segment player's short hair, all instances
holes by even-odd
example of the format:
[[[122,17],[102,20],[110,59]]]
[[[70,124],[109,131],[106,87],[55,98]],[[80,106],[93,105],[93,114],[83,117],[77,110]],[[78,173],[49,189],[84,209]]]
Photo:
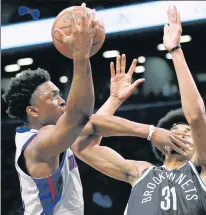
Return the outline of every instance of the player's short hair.
[[[30,69],[22,71],[19,77],[17,78],[12,78],[9,87],[8,91],[2,96],[4,100],[7,104],[8,108],[6,112],[9,116],[11,118],[18,118],[21,120],[26,122],[27,120],[26,107],[30,105],[30,100],[33,93],[37,88],[39,86],[44,83],[48,81],[50,81],[50,76],[49,74],[46,70],[39,68],[36,70],[30,70]]]
[[[157,127],[162,128],[169,130],[174,126],[177,124],[188,124],[187,120],[186,119],[183,111],[181,107],[180,109],[172,110],[166,114],[167,115],[160,119],[157,125]],[[160,151],[152,144],[152,149],[157,159],[163,162],[164,160],[164,156],[162,152]]]

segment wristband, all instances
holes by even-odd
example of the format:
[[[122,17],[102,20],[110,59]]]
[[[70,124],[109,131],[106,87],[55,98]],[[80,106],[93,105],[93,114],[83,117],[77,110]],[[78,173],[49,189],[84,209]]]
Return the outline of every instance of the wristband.
[[[147,138],[147,140],[149,140],[150,141],[155,130],[155,126],[154,125],[150,125],[149,130],[149,134]]]
[[[169,51],[170,54],[174,51],[182,47],[181,46],[180,44],[176,46]]]

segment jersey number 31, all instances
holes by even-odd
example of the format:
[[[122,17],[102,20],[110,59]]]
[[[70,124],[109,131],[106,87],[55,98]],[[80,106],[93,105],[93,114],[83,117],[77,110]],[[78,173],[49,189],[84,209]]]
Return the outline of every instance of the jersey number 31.
[[[177,198],[176,194],[175,187],[169,188],[171,187],[167,186],[163,188],[162,191],[162,197],[165,199],[160,202],[161,209],[165,210],[169,210],[171,207],[171,198],[172,200],[172,208],[173,210],[177,210]]]

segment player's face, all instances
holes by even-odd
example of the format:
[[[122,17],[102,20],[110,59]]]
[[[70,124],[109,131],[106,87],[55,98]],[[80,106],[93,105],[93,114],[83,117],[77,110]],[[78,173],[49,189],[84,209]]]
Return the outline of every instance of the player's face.
[[[179,133],[180,133],[179,136],[184,139],[189,141],[190,143],[189,145],[193,150],[188,149],[188,150],[184,151],[187,153],[187,158],[190,159],[191,159],[194,154],[194,146],[193,144],[191,130],[190,126],[183,124],[178,124],[172,128],[171,131],[173,131]],[[183,159],[183,156],[178,153],[172,149],[170,148],[169,147],[169,152],[171,156],[176,156],[180,157],[180,155]],[[186,145],[188,145],[187,143]]]
[[[38,87],[35,93],[37,94],[38,100],[37,110],[38,112],[38,119],[42,125],[54,125],[60,117],[65,111],[65,107],[66,107],[65,101],[61,98],[59,94],[59,89],[51,82],[49,81],[44,83]]]

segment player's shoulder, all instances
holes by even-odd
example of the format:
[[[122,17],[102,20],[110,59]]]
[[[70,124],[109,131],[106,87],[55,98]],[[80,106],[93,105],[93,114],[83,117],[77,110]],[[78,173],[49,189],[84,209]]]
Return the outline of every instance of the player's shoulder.
[[[39,135],[45,135],[45,132],[49,132],[50,133],[54,131],[55,127],[55,125],[46,125],[48,126],[43,126],[43,127],[39,129],[38,134]]]
[[[41,148],[40,145],[45,141],[47,141],[47,137],[51,137],[53,134],[55,127],[54,125],[49,125],[45,126],[42,126],[44,127],[40,128],[36,134],[36,135],[31,141],[27,147],[26,147],[24,151],[24,155],[27,157],[33,158],[34,160],[43,158],[43,156],[40,156],[41,154],[39,149]]]
[[[152,167],[156,167],[151,163],[146,161],[138,161],[140,162],[140,166],[143,168],[140,169],[140,173],[142,176],[143,173],[149,169],[154,168]]]
[[[146,161],[131,161],[137,170],[138,174],[138,177],[134,178],[129,182],[132,186],[132,187],[140,181],[141,181],[144,176],[145,178],[145,174],[146,176],[150,170],[155,166],[150,163]]]
[[[131,160],[129,161],[132,162],[135,166],[137,169],[140,175],[145,171],[150,168],[154,166],[154,165],[149,162],[145,161],[141,161]]]
[[[42,126],[44,127],[40,128],[37,134],[37,136],[34,140],[33,142],[34,146],[34,148],[35,146],[37,150],[41,144],[42,146],[42,143],[50,141],[52,137],[54,134],[55,129],[55,125],[48,125],[46,126]]]
[[[155,166],[151,163],[146,161],[136,161],[136,163],[140,166],[145,166],[143,167],[149,168],[153,166]]]

